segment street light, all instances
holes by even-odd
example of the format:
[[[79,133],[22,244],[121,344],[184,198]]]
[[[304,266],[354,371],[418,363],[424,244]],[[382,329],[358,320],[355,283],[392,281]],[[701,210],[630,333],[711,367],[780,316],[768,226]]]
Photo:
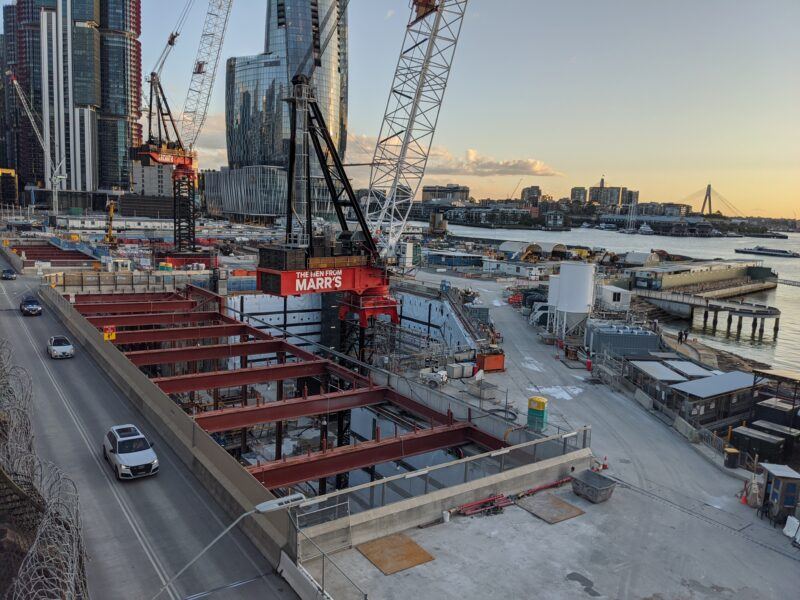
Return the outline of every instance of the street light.
[[[263,514],[293,507],[305,501],[307,497],[299,492],[294,494],[260,503],[250,510],[242,514],[227,527],[204,548],[179,571],[166,582],[150,600],[154,600],[181,575],[189,568],[223,537],[242,520],[248,516],[256,513]]]

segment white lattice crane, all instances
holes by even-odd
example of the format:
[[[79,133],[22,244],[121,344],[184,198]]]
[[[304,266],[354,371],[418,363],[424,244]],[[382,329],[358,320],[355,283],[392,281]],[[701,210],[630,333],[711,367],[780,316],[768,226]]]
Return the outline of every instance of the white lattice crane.
[[[227,27],[233,0],[209,0],[208,7],[190,82],[181,118],[181,136],[184,143],[189,148],[193,147],[205,121],[211,94],[216,76],[221,51]]]
[[[372,163],[367,204],[367,216],[371,231],[377,236],[382,255],[391,257],[405,228],[411,206],[424,174],[468,0],[412,0],[411,12]]]
[[[58,213],[58,192],[60,185],[60,181],[66,179],[66,175],[62,174],[62,168],[64,164],[64,158],[57,164],[54,163],[50,154],[50,144],[47,144],[42,134],[29,101],[18,81],[15,75],[11,72],[7,72],[10,81],[19,99],[25,113],[30,122],[34,133],[37,140],[40,145],[45,156],[45,164],[51,166],[51,173],[48,174],[52,195],[52,211],[56,216]]]

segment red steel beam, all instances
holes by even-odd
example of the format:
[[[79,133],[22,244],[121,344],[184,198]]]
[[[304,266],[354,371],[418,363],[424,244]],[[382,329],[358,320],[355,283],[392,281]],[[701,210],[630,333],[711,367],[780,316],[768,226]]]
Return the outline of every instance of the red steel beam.
[[[269,402],[258,405],[215,410],[195,415],[195,422],[208,433],[239,429],[255,425],[337,412],[344,410],[379,404],[387,400],[387,388],[377,387],[342,391],[280,401]]]
[[[241,369],[156,378],[151,379],[166,393],[178,393],[223,388],[310,376],[318,376],[327,372],[330,362],[323,360],[315,360]]]
[[[247,325],[230,323],[231,324],[188,327],[166,328],[116,332],[115,345],[139,343],[159,342],[183,340],[195,340],[242,335],[250,333],[250,329]]]
[[[130,351],[125,353],[126,357],[137,366],[160,364],[172,364],[193,361],[269,354],[286,349],[287,344],[282,340],[258,340],[260,341],[226,344],[206,345],[157,350]]]
[[[249,472],[267,488],[282,487],[327,477],[376,464],[397,460],[411,456],[462,445],[471,441],[472,426],[467,423],[456,423],[385,439],[365,442],[354,445],[338,447],[326,451],[302,455],[247,468]]]
[[[87,317],[87,321],[99,329],[105,326],[127,327],[132,326],[144,326],[211,321],[221,321],[235,323],[234,319],[227,318],[216,312],[179,312],[177,313],[154,313],[119,315],[91,316]]]
[[[149,301],[182,298],[175,292],[158,292],[156,293],[122,293],[118,294],[112,293],[99,293],[95,294],[91,293],[75,294],[75,304],[83,304],[122,301]]]
[[[115,302],[76,304],[73,306],[81,315],[88,316],[106,314],[121,314],[142,313],[165,312],[179,312],[192,310],[198,303],[194,300],[155,300],[157,301],[125,302]]]

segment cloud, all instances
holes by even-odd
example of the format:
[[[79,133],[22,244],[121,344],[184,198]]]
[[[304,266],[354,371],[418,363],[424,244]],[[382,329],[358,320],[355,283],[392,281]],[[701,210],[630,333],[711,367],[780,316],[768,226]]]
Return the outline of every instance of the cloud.
[[[447,147],[434,145],[431,150],[425,175],[469,176],[474,177],[512,176],[558,176],[562,174],[539,159],[523,158],[500,160],[484,155],[473,149],[468,149],[462,158],[456,157]],[[371,161],[377,137],[371,136],[348,134],[347,163],[362,163]]]
[[[457,158],[446,149],[433,147],[426,172],[431,175],[455,175],[485,177],[510,175],[525,176],[558,176],[560,173],[539,159],[526,158],[500,160],[480,154],[477,150],[468,149],[465,153],[463,158]]]
[[[392,18],[395,14],[395,10],[393,9],[389,9],[386,14],[384,20],[388,20]]]
[[[201,169],[218,169],[222,166],[226,166],[228,162],[225,129],[225,119],[224,114],[215,113],[213,114],[208,114],[194,149],[198,152],[198,161]]]

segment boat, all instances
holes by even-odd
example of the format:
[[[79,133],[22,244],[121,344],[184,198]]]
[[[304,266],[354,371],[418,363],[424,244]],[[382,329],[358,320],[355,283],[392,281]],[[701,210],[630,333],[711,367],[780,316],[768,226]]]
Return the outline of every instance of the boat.
[[[655,232],[647,223],[643,223],[638,229],[638,233],[644,235],[653,235],[656,233]]]
[[[591,223],[584,221],[581,226],[582,229],[589,229],[593,227]]]
[[[796,258],[800,258],[800,253],[782,249],[767,248],[762,246],[758,246],[751,248],[735,248],[736,253],[761,255],[779,257]]]
[[[730,231],[725,233],[725,237],[730,238],[740,238],[744,237],[744,236],[736,232]]]
[[[615,224],[607,223],[603,223],[599,225],[598,224],[597,228],[602,230],[613,231],[617,230],[617,226]]]
[[[634,228],[626,228],[618,230],[618,233],[627,234],[634,234],[638,233],[638,230]]]

